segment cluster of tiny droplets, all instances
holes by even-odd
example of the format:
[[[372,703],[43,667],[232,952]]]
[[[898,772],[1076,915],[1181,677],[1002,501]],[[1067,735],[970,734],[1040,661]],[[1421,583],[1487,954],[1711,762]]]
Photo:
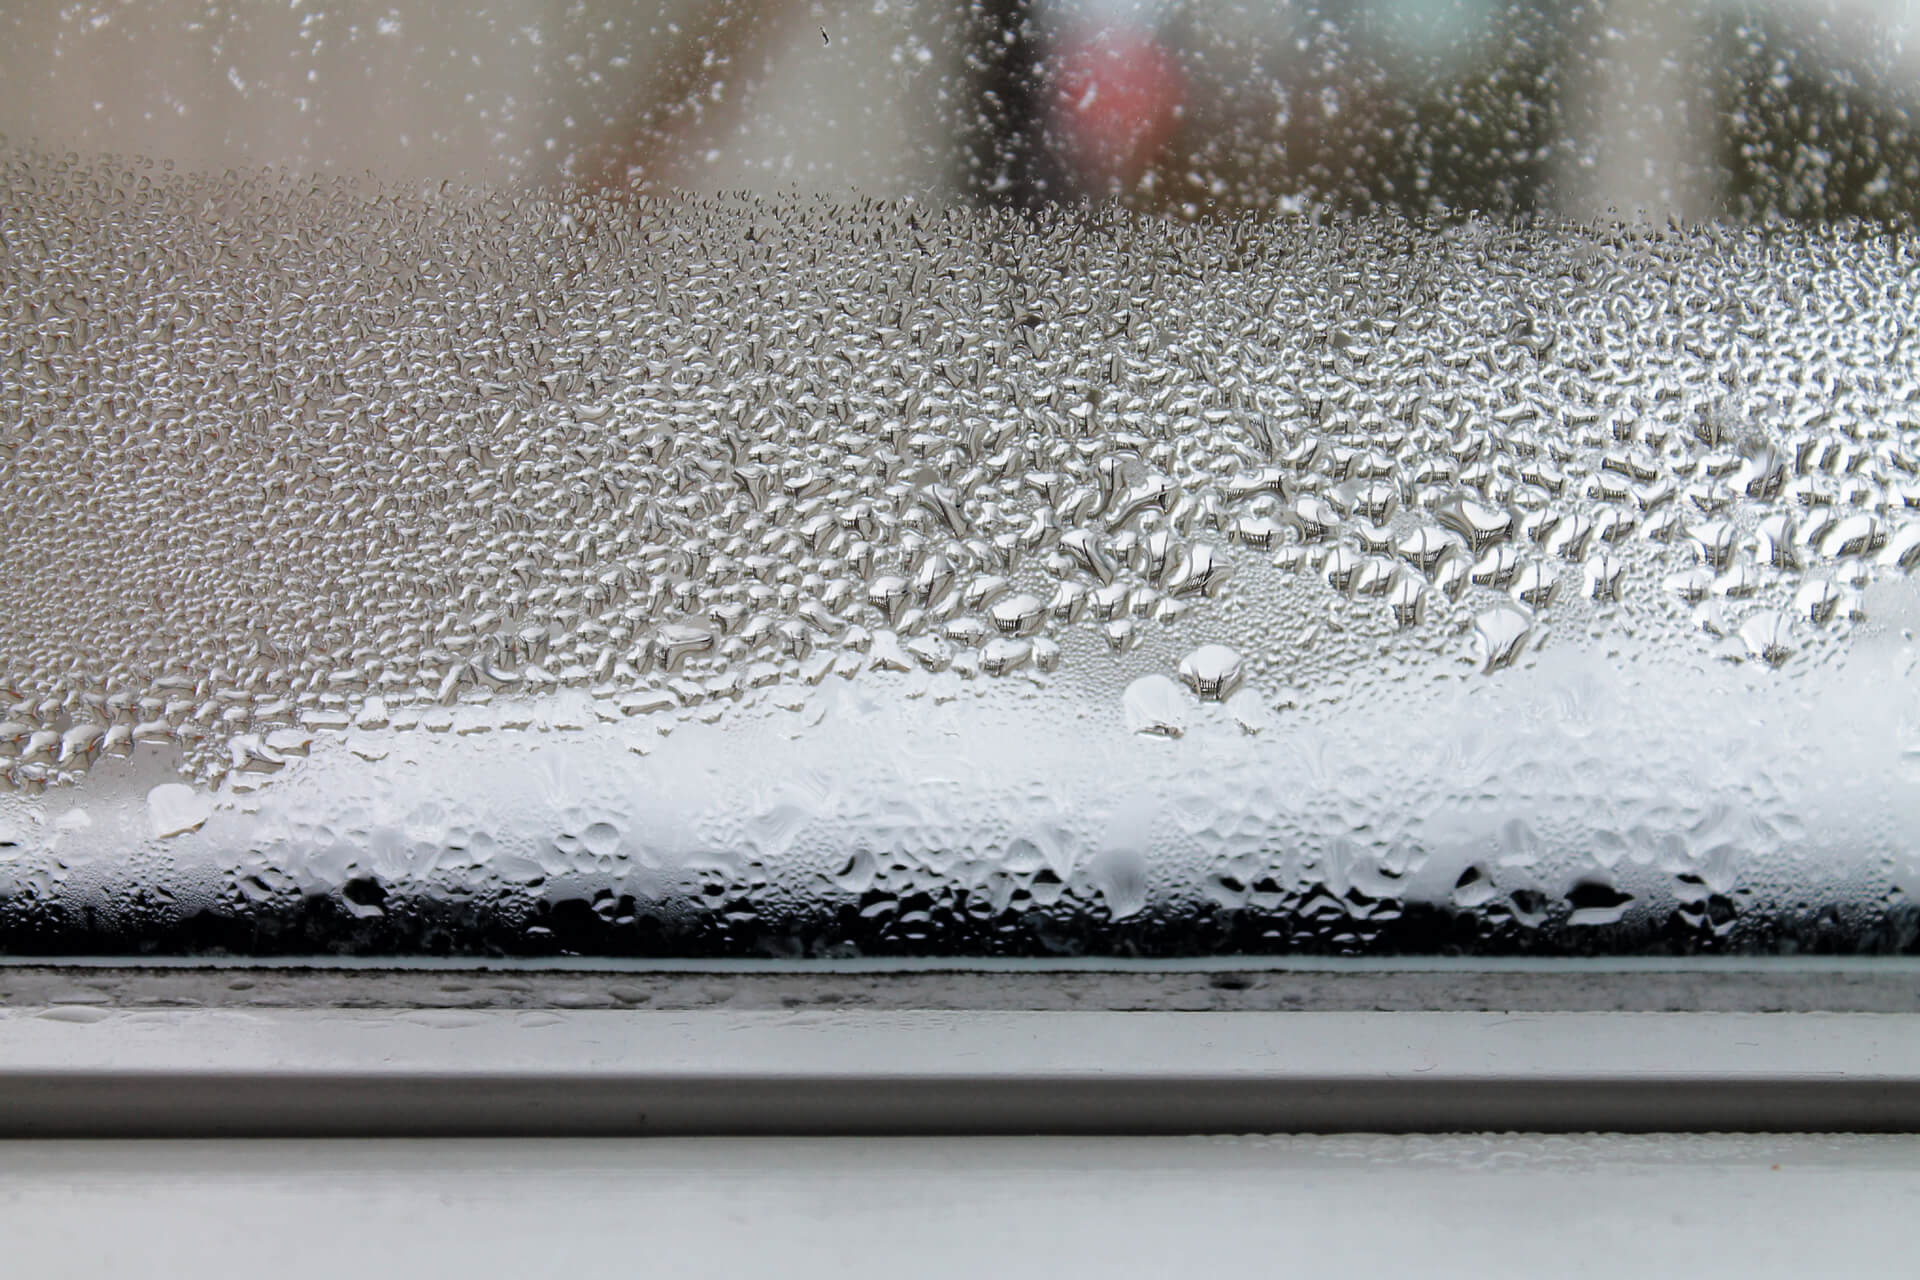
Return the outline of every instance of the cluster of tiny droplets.
[[[145,163],[65,157],[0,148],[0,780],[31,789],[75,781],[93,761],[163,743],[200,782],[277,770],[329,729],[382,726],[390,708],[443,708],[572,686],[607,715],[712,712],[759,689],[889,668],[985,681],[1118,660],[1182,617],[1205,643],[1127,686],[1125,714],[1139,732],[1179,732],[1173,696],[1285,706],[1282,691],[1370,661],[1382,636],[1495,673],[1546,642],[1549,625],[1667,629],[1732,660],[1790,668],[1833,652],[1874,576],[1920,563],[1920,243],[1860,229],[1636,228],[1290,218],[1181,226],[1076,206],[1031,215],[873,203],[401,190],[272,174],[180,175]],[[1233,609],[1277,583],[1344,627]]]

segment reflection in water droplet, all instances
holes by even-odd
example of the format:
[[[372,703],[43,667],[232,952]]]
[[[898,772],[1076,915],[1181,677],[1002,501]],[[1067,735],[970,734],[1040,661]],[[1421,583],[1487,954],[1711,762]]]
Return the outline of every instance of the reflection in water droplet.
[[[1244,664],[1238,652],[1223,645],[1209,644],[1200,647],[1181,660],[1179,667],[1180,678],[1200,697],[1207,700],[1224,700],[1238,689],[1244,674]]]
[[[1028,635],[1038,628],[1047,615],[1046,605],[1033,595],[1023,593],[1006,597],[996,602],[990,610],[990,617],[997,629],[1007,635]]]
[[[1881,565],[1912,571],[1920,568],[1920,520],[1914,520],[1903,525],[1889,537],[1878,559]]]
[[[1768,609],[1756,614],[1744,622],[1739,629],[1739,636],[1752,656],[1774,666],[1781,665],[1792,653],[1794,648],[1791,624],[1784,614]]]
[[[1525,611],[1512,606],[1497,606],[1477,615],[1474,620],[1474,633],[1478,651],[1477,660],[1483,670],[1490,672],[1511,664],[1522,652],[1530,635],[1532,620]]]

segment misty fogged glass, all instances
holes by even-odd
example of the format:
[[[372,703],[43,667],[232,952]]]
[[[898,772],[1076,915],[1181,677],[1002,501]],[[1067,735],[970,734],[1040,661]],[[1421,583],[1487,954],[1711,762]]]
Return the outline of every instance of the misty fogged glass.
[[[1671,953],[1912,950],[1920,804],[1920,383],[1914,67],[1898,7],[1070,4],[689,4],[638,6],[81,7],[1,16],[0,151],[0,944],[6,951],[682,955]]]

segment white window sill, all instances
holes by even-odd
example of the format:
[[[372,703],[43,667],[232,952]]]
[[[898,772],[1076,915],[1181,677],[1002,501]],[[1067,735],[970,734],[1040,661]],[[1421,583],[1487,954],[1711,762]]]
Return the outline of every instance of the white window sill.
[[[1920,1150],[1909,1138],[1753,1135],[1459,1135],[1442,1137],[737,1139],[624,1141],[29,1142],[9,1144],[0,1165],[0,1218],[11,1274],[86,1279],[140,1275],[331,1280],[339,1276],[568,1276],[1012,1277],[1241,1275],[1470,1277],[1474,1280],[1560,1276],[1910,1277],[1913,1221],[1920,1212]]]

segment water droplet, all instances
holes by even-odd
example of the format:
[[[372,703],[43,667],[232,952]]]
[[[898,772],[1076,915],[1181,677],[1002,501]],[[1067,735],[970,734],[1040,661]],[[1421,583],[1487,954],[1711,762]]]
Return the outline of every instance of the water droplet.
[[[197,830],[211,817],[213,810],[211,797],[185,784],[168,783],[153,787],[147,794],[146,805],[150,832],[154,837],[165,838]]]
[[[1474,620],[1474,632],[1477,650],[1477,661],[1483,671],[1491,672],[1511,664],[1518,658],[1531,634],[1532,619],[1526,612],[1516,607],[1497,606],[1477,615]]]
[[[1225,700],[1239,688],[1244,674],[1243,660],[1237,651],[1219,644],[1207,644],[1198,648],[1181,660],[1178,670],[1181,680],[1203,700]]]
[[[1127,728],[1134,733],[1178,738],[1185,733],[1188,722],[1188,698],[1171,678],[1158,674],[1141,677],[1129,685],[1123,696],[1123,710]]]
[[[996,602],[989,611],[992,622],[999,631],[1007,635],[1029,635],[1043,623],[1047,615],[1047,605],[1037,597],[1030,594],[1021,593],[1003,598]]]
[[[1794,652],[1791,622],[1779,611],[1765,610],[1754,615],[1741,624],[1738,633],[1749,654],[1774,666],[1780,665]]]

